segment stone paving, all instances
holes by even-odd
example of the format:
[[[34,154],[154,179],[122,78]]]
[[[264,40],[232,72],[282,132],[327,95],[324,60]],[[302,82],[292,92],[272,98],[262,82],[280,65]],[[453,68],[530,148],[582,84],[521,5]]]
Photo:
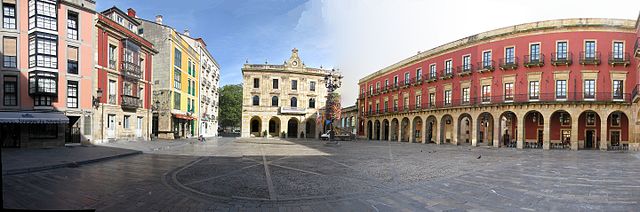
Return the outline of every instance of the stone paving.
[[[196,142],[179,145],[158,142],[109,144],[113,146],[154,146],[144,154],[71,168],[64,168],[33,173],[3,176],[4,206],[9,208],[76,209],[93,208],[106,211],[202,211],[209,210],[232,211],[548,211],[638,211],[640,204],[640,157],[637,152],[556,151],[503,149],[479,147],[378,142],[344,142],[338,147],[326,147],[319,141],[298,140],[294,141],[220,138],[201,143]]]

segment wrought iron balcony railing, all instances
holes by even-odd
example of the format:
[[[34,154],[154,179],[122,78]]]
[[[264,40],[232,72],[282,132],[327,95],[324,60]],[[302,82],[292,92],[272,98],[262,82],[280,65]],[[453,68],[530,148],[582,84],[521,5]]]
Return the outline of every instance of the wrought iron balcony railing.
[[[531,55],[525,55],[523,65],[528,68],[533,66],[540,67],[544,66],[545,55],[543,54],[533,54]]]
[[[582,65],[599,65],[600,63],[600,52],[598,51],[592,51],[588,52],[582,51],[580,53],[579,63]]]
[[[502,58],[500,60],[500,66],[501,70],[514,70],[518,68],[519,58],[516,56],[512,57]]]
[[[630,56],[628,52],[610,52],[609,55],[608,63],[613,66],[619,65],[628,66],[630,63]]]
[[[489,61],[484,61],[478,62],[477,71],[481,73],[486,72],[490,72],[495,70],[495,61],[491,60]]]
[[[555,53],[551,53],[551,63],[553,66],[564,65],[568,66],[572,64],[572,60],[573,56],[572,52],[553,52]]]
[[[426,82],[429,83],[437,81],[438,77],[438,73],[437,72],[435,73],[425,74],[425,78],[424,76]]]
[[[135,79],[141,79],[142,77],[142,73],[141,69],[139,65],[131,62],[124,61],[122,64],[121,69],[121,71],[124,77]]]
[[[471,75],[472,74],[473,66],[472,64],[466,64],[457,67],[457,72],[459,76]]]
[[[453,69],[451,68],[446,68],[441,70],[440,71],[440,79],[451,79],[453,76]]]
[[[142,102],[140,98],[136,96],[130,95],[121,95],[122,99],[121,105],[123,107],[121,108],[134,109],[141,107],[141,102]]]

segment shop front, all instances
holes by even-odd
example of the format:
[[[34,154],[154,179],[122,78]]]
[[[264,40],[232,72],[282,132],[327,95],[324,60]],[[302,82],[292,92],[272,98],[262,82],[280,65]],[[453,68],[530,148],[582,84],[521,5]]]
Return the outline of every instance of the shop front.
[[[3,148],[40,148],[64,146],[67,126],[69,122],[69,118],[62,113],[58,112],[0,112],[0,140]]]

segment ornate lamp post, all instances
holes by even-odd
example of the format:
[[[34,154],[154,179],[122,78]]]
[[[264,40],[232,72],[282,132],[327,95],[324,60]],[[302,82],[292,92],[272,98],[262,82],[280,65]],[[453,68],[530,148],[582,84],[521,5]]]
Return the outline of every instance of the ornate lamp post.
[[[334,91],[341,87],[341,80],[343,77],[339,72],[333,69],[324,76],[325,86],[328,92],[325,110],[327,120],[329,121],[330,133],[327,145],[336,145],[339,143],[336,141],[332,141],[335,135],[335,131],[333,127],[333,122],[336,117],[340,115],[341,106],[340,101],[340,96]]]

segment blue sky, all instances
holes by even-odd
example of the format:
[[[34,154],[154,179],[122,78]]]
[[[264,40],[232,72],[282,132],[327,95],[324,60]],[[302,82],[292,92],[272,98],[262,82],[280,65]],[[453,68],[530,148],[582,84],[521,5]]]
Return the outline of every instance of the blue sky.
[[[289,58],[291,51],[294,47],[300,49],[300,57],[307,66],[316,67],[322,66],[331,68],[332,64],[327,46],[313,41],[323,41],[327,31],[322,24],[316,24],[319,16],[313,14],[313,5],[318,2],[309,2],[305,0],[252,0],[246,1],[228,0],[97,0],[97,10],[100,12],[111,7],[116,6],[125,12],[129,8],[135,9],[139,17],[149,20],[155,20],[155,15],[163,15],[163,23],[173,27],[179,32],[189,28],[191,37],[202,37],[205,41],[209,50],[221,67],[221,85],[241,83],[242,77],[240,69],[247,59],[251,63],[261,63],[280,64]]]

